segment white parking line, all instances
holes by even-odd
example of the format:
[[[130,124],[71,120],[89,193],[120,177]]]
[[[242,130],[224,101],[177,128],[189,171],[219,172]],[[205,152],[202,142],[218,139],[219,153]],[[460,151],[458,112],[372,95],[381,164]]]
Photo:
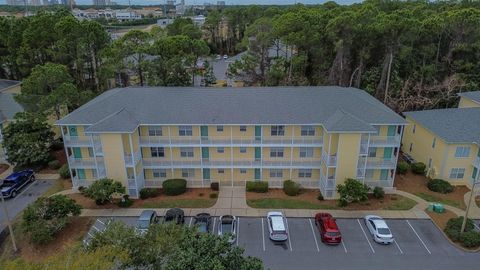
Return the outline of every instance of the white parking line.
[[[367,235],[364,230],[358,218],[357,221],[365,237],[365,238],[367,241],[373,253],[375,253],[375,251],[368,238]]]
[[[429,254],[431,254],[430,250],[428,248],[424,242],[420,237],[416,231],[407,219],[406,221],[407,223],[413,231],[417,237],[421,242],[422,244]]]
[[[98,219],[97,220],[98,222],[104,225],[106,224],[102,221],[103,220]]]
[[[399,245],[398,244],[396,240],[394,240],[394,242],[399,250],[402,255],[403,253],[403,252]]]
[[[265,244],[264,229],[264,225],[263,218],[261,218],[262,228],[262,237],[263,247],[263,251],[265,251]]]
[[[287,227],[288,239],[290,250],[290,251],[294,251],[293,250],[291,243],[291,237],[289,229],[288,222],[287,218],[285,216],[286,225]]]
[[[191,227],[193,219],[193,217],[190,217],[189,227]]]
[[[318,252],[320,251],[319,248],[315,233],[311,220],[310,218],[309,220],[310,226],[312,230],[313,235],[315,242],[316,247]]]
[[[237,225],[236,240],[236,244],[238,247],[239,232],[241,231],[239,230],[240,224],[240,219],[238,216],[237,221]]]
[[[345,253],[348,253],[345,245],[344,242],[343,237],[341,242],[344,249]]]
[[[100,232],[100,230],[94,225],[92,226],[95,230]]]

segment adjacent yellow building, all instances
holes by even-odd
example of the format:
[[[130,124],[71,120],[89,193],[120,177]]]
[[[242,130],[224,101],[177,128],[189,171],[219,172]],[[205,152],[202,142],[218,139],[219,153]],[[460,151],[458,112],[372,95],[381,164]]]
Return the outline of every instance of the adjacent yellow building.
[[[281,187],[284,180],[291,179],[300,183],[303,187],[320,189],[325,198],[336,198],[336,185],[344,182],[346,178],[355,178],[371,186],[392,187],[403,128],[406,121],[364,91],[353,88],[329,87],[292,87],[215,89],[197,88],[124,88],[107,91],[57,122],[61,129],[75,188],[88,185],[99,178],[108,177],[123,183],[131,196],[136,197],[142,187],[161,187],[163,180],[171,178],[185,178],[190,187],[203,187],[215,182],[230,186],[244,186],[246,181],[268,181],[271,187]]]
[[[405,153],[409,154],[417,161],[424,162],[427,166],[427,175],[433,178],[441,178],[457,185],[470,185],[479,179],[480,159],[480,91],[477,92],[469,92],[458,94],[461,96],[459,108],[429,110],[404,113],[409,124],[405,129],[402,144],[402,149]]]
[[[14,95],[19,94],[21,89],[21,82],[17,81],[7,80],[0,79],[0,162],[5,162],[6,154],[2,144],[3,139],[2,130],[13,120],[14,116],[17,112],[23,111],[23,107],[14,100]]]

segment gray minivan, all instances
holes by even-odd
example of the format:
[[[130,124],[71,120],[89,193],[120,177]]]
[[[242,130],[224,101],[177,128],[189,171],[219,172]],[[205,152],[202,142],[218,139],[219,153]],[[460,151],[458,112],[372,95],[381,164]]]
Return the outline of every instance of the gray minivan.
[[[148,229],[151,224],[158,223],[158,218],[157,213],[153,210],[143,210],[137,222],[136,231],[141,234],[142,234],[146,233]]]

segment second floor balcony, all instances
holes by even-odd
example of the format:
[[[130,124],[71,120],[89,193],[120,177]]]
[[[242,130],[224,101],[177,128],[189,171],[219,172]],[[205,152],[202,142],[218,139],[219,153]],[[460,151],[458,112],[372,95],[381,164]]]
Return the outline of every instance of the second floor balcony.
[[[253,137],[245,136],[241,137],[219,136],[204,137],[192,136],[177,136],[173,137],[161,136],[140,136],[140,146],[161,146],[170,145],[175,146],[202,145],[209,146],[207,145],[226,146],[234,145],[241,146],[266,145],[275,145],[322,146],[323,142],[323,138],[318,136],[307,136],[289,137],[285,136],[271,137]]]
[[[133,155],[130,153],[124,153],[124,157],[125,165],[128,167],[133,167],[142,159],[141,155],[141,151],[139,150],[137,150],[137,151],[133,153]]]
[[[97,157],[97,159],[91,157],[85,158],[76,158],[71,155],[71,156],[68,157],[69,165],[71,169],[93,169],[97,168],[97,163],[100,168],[103,163],[103,158],[101,157]]]
[[[396,162],[397,160],[395,156],[388,158],[368,157],[361,158],[359,160],[359,165],[358,167],[362,168],[365,166],[366,169],[394,169],[396,166]],[[366,166],[365,163],[365,158],[366,158]]]
[[[335,167],[337,164],[337,156],[335,155],[328,155],[326,152],[322,151],[322,160],[325,162],[326,166],[331,167]]]
[[[90,147],[92,146],[92,141],[91,137],[87,136],[75,136],[65,135],[64,134],[63,139],[65,146]]]
[[[370,146],[378,147],[387,146],[397,146],[400,144],[401,138],[399,134],[392,136],[370,136],[369,145]]]

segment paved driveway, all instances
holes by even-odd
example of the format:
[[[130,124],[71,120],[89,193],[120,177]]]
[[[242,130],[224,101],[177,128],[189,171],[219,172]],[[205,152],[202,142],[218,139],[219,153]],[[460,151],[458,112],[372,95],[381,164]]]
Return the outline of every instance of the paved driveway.
[[[19,194],[15,198],[11,199],[5,199],[10,218],[13,219],[17,215],[31,203],[34,201],[50,188],[55,182],[54,180],[36,180],[36,181],[23,188]],[[3,230],[6,226],[6,220],[5,215],[2,208],[0,208],[0,230]]]
[[[390,219],[386,220],[395,238],[395,242],[390,245],[380,245],[373,241],[362,219],[337,219],[344,241],[338,246],[328,246],[322,243],[313,219],[305,218],[287,218],[289,240],[280,244],[269,241],[267,223],[265,218],[239,217],[236,245],[244,248],[246,254],[262,259],[267,269],[329,269],[423,269],[473,269],[479,265],[480,253],[473,254],[464,252],[451,245],[445,237],[430,220],[422,220]],[[136,217],[123,217],[119,219],[133,226],[136,222]],[[212,224],[214,233],[218,228],[218,217],[214,217]],[[96,223],[97,228],[91,230],[101,230],[107,218]],[[186,217],[185,224],[192,227],[192,217]]]

